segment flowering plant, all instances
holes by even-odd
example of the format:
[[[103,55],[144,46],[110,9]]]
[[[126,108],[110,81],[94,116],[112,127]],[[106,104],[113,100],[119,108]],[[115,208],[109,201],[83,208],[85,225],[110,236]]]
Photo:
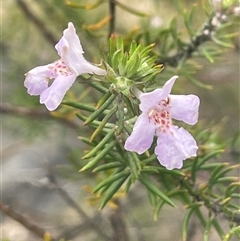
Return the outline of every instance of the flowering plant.
[[[63,31],[63,36],[60,40],[55,47],[58,53],[61,58],[55,62],[44,66],[40,66],[35,68],[31,70],[26,74],[26,78],[24,84],[27,89],[30,95],[40,95],[40,103],[46,105],[47,109],[51,111],[56,109],[60,104],[64,96],[68,90],[72,85],[77,77],[78,76],[86,73],[100,75],[107,75],[105,70],[91,64],[82,56],[84,52],[81,45],[80,41],[73,24],[70,22],[67,29]],[[55,79],[51,85],[50,83],[50,79]]]
[[[81,223],[66,228],[55,237],[48,237],[48,233],[31,225],[22,217],[14,214],[8,205],[0,205],[0,209],[33,230],[44,240],[64,240],[75,239],[74,235],[83,227],[92,228],[100,235],[102,240],[150,240],[160,239],[157,235],[145,238],[139,234],[140,228],[134,233],[127,234],[127,227],[122,214],[127,215],[124,211],[133,205],[141,212],[141,216],[149,217],[149,212],[145,215],[146,209],[142,208],[148,198],[152,208],[154,219],[158,218],[163,206],[168,205],[172,207],[173,216],[177,207],[186,215],[180,222],[182,226],[182,240],[195,239],[196,218],[198,218],[203,228],[203,240],[209,240],[213,229],[217,232],[221,240],[228,241],[235,234],[239,239],[239,206],[236,201],[239,196],[239,180],[236,176],[238,165],[233,154],[238,157],[239,151],[234,149],[239,140],[237,135],[232,135],[228,124],[227,134],[234,136],[231,140],[221,137],[218,132],[223,126],[219,119],[224,111],[222,98],[227,91],[223,88],[217,100],[216,94],[210,101],[205,96],[213,96],[215,80],[210,83],[208,78],[204,79],[211,67],[206,68],[206,75],[194,74],[204,62],[201,57],[213,64],[223,47],[237,46],[235,39],[239,34],[234,32],[239,23],[239,8],[234,0],[223,1],[219,0],[203,0],[200,4],[192,3],[189,9],[190,1],[173,4],[167,11],[179,11],[167,27],[164,16],[160,16],[159,11],[154,15],[161,20],[158,24],[153,24],[151,17],[136,11],[126,3],[109,0],[108,9],[110,13],[97,23],[86,24],[85,17],[93,15],[78,14],[76,9],[62,21],[51,16],[52,26],[68,21],[69,17],[74,21],[82,24],[82,33],[95,38],[95,45],[90,47],[92,53],[98,52],[98,44],[101,39],[103,67],[88,62],[84,57],[84,52],[73,23],[69,22],[59,42],[49,30],[49,15],[43,24],[27,9],[32,7],[31,3],[24,6],[24,0],[17,0],[18,5],[23,7],[28,19],[32,19],[46,39],[54,45],[59,56],[58,60],[47,65],[34,68],[27,73],[24,83],[29,95],[40,95],[40,101],[50,111],[57,110],[50,114],[37,109],[13,108],[17,113],[31,116],[30,125],[37,128],[38,123],[32,121],[32,117],[53,118],[63,125],[72,128],[82,142],[76,149],[72,145],[67,160],[71,165],[57,165],[47,170],[48,182],[38,182],[58,191],[61,196],[80,216]],[[107,206],[111,208],[111,212],[103,212],[93,216],[80,207],[82,202],[74,201],[58,183],[58,174],[71,181],[84,178],[84,190],[88,192],[88,204],[93,206],[97,204],[100,210]],[[52,5],[36,3],[39,7],[44,6],[44,14],[63,7],[63,12],[71,13],[71,8],[81,8],[87,11],[104,4],[107,0],[99,0],[90,4],[79,4],[74,1],[53,1]],[[116,8],[121,8],[128,13],[146,17],[137,28],[127,33],[126,26],[117,27]],[[214,102],[221,106],[221,112],[217,117],[217,125],[212,119],[204,126],[205,119],[198,116],[200,101],[198,94],[201,98],[201,109],[213,109]],[[85,83],[78,86],[79,92],[75,91],[73,95],[64,96],[80,74]],[[130,189],[135,197],[134,202],[126,195]],[[202,12],[207,12],[205,21],[199,26],[199,19],[203,19]],[[27,51],[36,55],[41,54],[35,45],[33,51]],[[235,79],[228,78],[228,84],[232,86]],[[43,126],[52,133],[51,124]],[[220,70],[211,75],[221,77]],[[155,5],[161,7],[160,1],[152,1]],[[191,87],[197,95],[188,94]],[[196,6],[204,11],[193,12]],[[104,26],[103,32],[93,32]],[[181,29],[176,28],[180,17]],[[68,132],[68,128],[60,128],[64,133]],[[82,175],[82,172],[91,172],[91,175]],[[158,227],[160,223],[156,222],[150,225]],[[46,157],[51,165],[51,159],[43,152]],[[23,98],[27,106],[29,98]],[[161,239],[172,240],[177,239],[170,237]],[[128,202],[122,202],[123,197],[127,198]],[[148,195],[142,195],[142,188]],[[106,34],[106,24],[110,24]],[[229,229],[224,225],[229,221]],[[4,114],[9,111],[7,105]],[[210,113],[204,112],[204,118]],[[54,149],[49,144],[50,152]],[[229,93],[236,91],[233,87]],[[49,142],[47,133],[45,141]],[[127,224],[132,225],[129,218]],[[224,223],[219,218],[225,218]]]

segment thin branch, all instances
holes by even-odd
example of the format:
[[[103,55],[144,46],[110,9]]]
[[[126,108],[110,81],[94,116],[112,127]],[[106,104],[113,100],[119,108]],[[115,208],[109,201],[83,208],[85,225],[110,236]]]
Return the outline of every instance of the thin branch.
[[[161,64],[168,65],[173,67],[177,67],[179,63],[183,62],[185,59],[190,58],[192,57],[193,53],[197,51],[200,46],[206,42],[211,40],[211,37],[212,33],[216,27],[212,24],[213,16],[206,21],[198,33],[193,37],[191,41],[186,47],[182,49],[177,53],[174,56],[163,58],[160,57],[156,62],[157,64]]]
[[[36,109],[32,109],[24,107],[17,106],[13,106],[7,103],[0,103],[0,110],[1,114],[5,113],[6,114],[11,114],[19,116],[30,117],[32,117],[38,119],[40,118],[45,119],[53,120],[53,119],[70,127],[74,129],[80,128],[79,127],[79,125],[75,123],[76,122],[64,118],[56,117],[52,115],[51,115],[49,111],[45,111]]]
[[[74,209],[79,215],[82,218],[88,223],[91,224],[91,228],[94,228],[97,232],[104,240],[111,241],[111,240],[101,228],[101,226],[89,217],[69,195],[65,190],[60,187],[57,181],[54,173],[50,166],[48,169],[49,175],[49,179],[61,196],[66,202],[66,203]]]
[[[112,241],[128,241],[130,240],[128,235],[126,225],[122,216],[121,205],[119,201],[117,200],[114,201],[118,203],[117,204],[118,207],[112,211],[112,213],[110,217],[110,221],[113,229],[113,236]]]
[[[208,196],[204,193],[203,193],[197,188],[196,188],[194,183],[191,183],[190,179],[186,178],[188,179],[184,179],[185,181],[181,182],[183,181],[178,182],[180,183],[188,190],[188,194],[197,202],[203,202],[205,207],[211,212],[212,212],[216,215],[222,213],[224,218],[235,223],[236,225],[240,225],[240,217],[239,213],[235,212],[231,210],[226,207],[224,207],[220,204],[212,199],[212,197]]]
[[[87,220],[83,223],[75,225],[63,231],[57,238],[57,240],[61,240],[62,239],[67,240],[71,240],[76,237],[79,236],[80,233],[85,232],[86,234],[86,230],[89,230],[93,228],[92,224],[92,220],[94,220],[96,224],[97,222],[103,226],[103,224],[101,220],[98,220],[99,216],[99,214],[97,214],[91,219]],[[105,229],[107,229],[106,226]],[[98,234],[98,232],[95,233]],[[107,240],[109,240],[108,238]]]
[[[86,231],[86,229],[92,228],[91,227],[91,223],[85,222],[83,224],[79,224],[72,227],[67,230],[63,231],[57,238],[57,240],[61,240],[62,239],[67,240],[71,240],[80,234],[81,232]]]
[[[116,7],[115,0],[109,0],[109,9],[111,18],[110,21],[109,26],[109,30],[108,37],[110,38],[113,33],[114,35],[115,30],[116,14]]]
[[[39,225],[34,224],[27,219],[27,218],[22,215],[18,213],[14,210],[8,205],[4,204],[1,201],[0,204],[0,210],[8,216],[10,217],[21,224],[27,229],[33,233],[40,238],[43,239],[45,234],[48,233],[43,228],[39,227]],[[56,241],[57,240],[51,237],[51,239],[52,241]]]
[[[19,6],[24,13],[27,18],[33,23],[35,24],[35,25],[40,31],[48,42],[49,42],[53,45],[55,45],[57,42],[56,38],[53,36],[51,32],[47,29],[45,24],[36,16],[33,13],[28,7],[26,3],[22,0],[16,0]]]

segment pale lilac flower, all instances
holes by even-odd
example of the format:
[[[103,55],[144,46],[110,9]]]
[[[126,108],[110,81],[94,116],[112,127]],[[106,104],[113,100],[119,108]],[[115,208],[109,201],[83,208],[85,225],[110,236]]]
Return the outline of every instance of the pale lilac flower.
[[[68,23],[68,28],[63,31],[63,36],[60,40],[55,47],[59,54],[61,58],[55,62],[44,66],[40,66],[33,69],[28,72],[25,80],[24,85],[28,90],[29,95],[40,95],[40,103],[46,105],[47,109],[51,111],[56,109],[60,104],[64,96],[68,90],[72,85],[77,77],[78,76],[85,73],[100,75],[106,75],[106,71],[88,62],[83,56],[84,51],[83,50],[79,38],[76,33],[74,26],[72,22]],[[53,82],[49,81],[53,79]]]
[[[158,137],[157,141],[157,145],[155,148],[155,153],[160,163],[168,169],[170,170],[174,168],[181,168],[185,159],[190,157],[195,156],[198,148],[196,142],[189,132],[172,124],[172,118],[186,123],[192,125],[198,121],[198,112],[200,101],[198,97],[194,95],[170,95],[171,90],[174,83],[178,76],[175,76],[166,82],[162,89],[157,89],[148,93],[143,93],[135,89],[135,94],[140,100],[140,109],[142,112],[138,118],[134,126],[133,131],[126,141],[124,148],[127,150],[137,152],[138,154],[142,154],[149,149],[153,141],[154,135],[156,133]]]

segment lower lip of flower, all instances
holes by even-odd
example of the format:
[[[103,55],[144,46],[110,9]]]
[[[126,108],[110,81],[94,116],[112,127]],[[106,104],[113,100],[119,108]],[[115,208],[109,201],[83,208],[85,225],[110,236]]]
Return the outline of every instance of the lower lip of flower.
[[[67,76],[72,75],[72,73],[66,65],[62,60],[58,60],[60,61],[57,61],[49,65],[49,69],[56,75],[62,75]]]

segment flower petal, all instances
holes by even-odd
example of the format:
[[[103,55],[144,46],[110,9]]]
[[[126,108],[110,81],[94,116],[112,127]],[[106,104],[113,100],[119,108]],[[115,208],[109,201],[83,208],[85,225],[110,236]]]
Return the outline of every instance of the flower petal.
[[[63,36],[62,38],[56,46],[56,48],[61,55],[62,58],[64,62],[76,75],[80,75],[86,73],[101,75],[106,75],[106,71],[105,70],[91,64],[82,56],[84,52],[81,45],[80,40],[77,34],[76,35],[76,30],[73,24],[70,22],[67,29],[63,31]]]
[[[150,148],[151,144],[152,144],[156,126],[150,122],[149,121],[147,114],[143,113],[138,117],[138,118],[134,126],[133,131],[129,137],[127,139],[125,143],[124,148],[129,151],[134,151],[138,153],[138,154],[142,154],[143,153]]]
[[[179,169],[181,168],[183,164],[183,160],[184,160],[190,157],[195,156],[198,148],[196,144],[196,142],[189,132],[187,131],[183,128],[179,128],[175,126],[173,126],[171,130],[171,132],[163,133],[165,134],[160,133],[156,133],[158,134],[158,138],[157,145],[155,149],[155,153],[160,163],[168,169],[170,170],[174,168],[178,168]]]
[[[152,107],[158,104],[160,100],[163,100],[167,98],[171,91],[173,85],[178,76],[174,76],[166,82],[162,89],[160,88],[148,93],[144,93],[139,96],[139,98],[141,102],[139,107],[142,112],[147,111]]]
[[[194,125],[198,120],[198,111],[200,103],[200,99],[195,95],[170,95],[171,113],[171,117],[177,120],[183,121],[188,124]]]
[[[48,110],[52,111],[56,109],[60,104],[64,96],[70,87],[71,87],[75,80],[77,76],[74,74],[72,74],[67,76],[63,75],[59,75],[54,81],[50,87],[40,94],[40,103],[45,105],[46,106]]]
[[[77,34],[76,35],[76,30],[72,22],[69,22],[68,24],[68,28],[63,31],[63,35],[67,41],[70,47],[76,54],[77,55],[82,55],[84,52],[81,45],[80,40]]]
[[[63,36],[55,46],[56,51],[57,49],[58,55],[62,57],[62,53],[63,55],[62,51],[65,45],[68,49],[69,47],[69,46],[68,42],[64,36]]]
[[[26,78],[24,82],[24,86],[28,89],[28,93],[31,95],[39,95],[45,90],[48,88],[48,84],[49,78],[54,77],[53,74],[49,68],[49,65],[44,65],[46,66],[40,66],[35,68],[31,70],[26,74]]]

